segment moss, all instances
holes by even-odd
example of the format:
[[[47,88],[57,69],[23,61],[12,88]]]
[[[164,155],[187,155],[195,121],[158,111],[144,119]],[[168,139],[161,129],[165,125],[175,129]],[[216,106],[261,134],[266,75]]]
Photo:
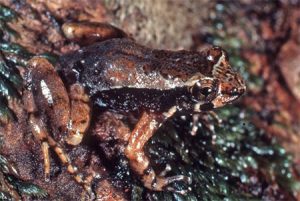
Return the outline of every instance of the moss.
[[[173,168],[168,174],[170,176],[181,174],[190,176],[194,182],[189,186],[182,182],[172,184],[177,190],[188,190],[187,194],[183,195],[167,192],[151,192],[145,189],[138,181],[133,185],[132,196],[133,200],[138,200],[142,197],[151,200],[237,200],[245,199],[258,200],[267,195],[270,198],[274,198],[275,194],[268,194],[268,189],[273,187],[274,183],[278,186],[277,193],[281,193],[287,198],[291,199],[292,192],[298,188],[299,184],[292,176],[291,167],[292,159],[276,141],[268,138],[265,132],[255,127],[250,120],[251,112],[239,108],[234,106],[230,106],[217,111],[223,123],[213,124],[214,129],[209,129],[200,123],[198,132],[195,137],[190,135],[191,125],[191,117],[178,117],[170,121],[161,129],[158,132],[148,145],[148,153],[151,157],[152,162],[157,171],[162,170],[167,163]],[[207,115],[207,118],[213,119],[212,115]]]
[[[0,98],[1,102],[0,107],[0,117],[1,121],[6,121],[13,116],[11,111],[8,107],[7,100],[12,99],[17,99],[21,96],[18,91],[22,86],[22,79],[17,68],[17,61],[12,60],[13,56],[6,56],[7,53],[10,54],[18,55],[18,57],[22,56],[27,55],[26,51],[19,46],[15,44],[11,44],[6,41],[11,35],[15,36],[18,34],[10,28],[8,24],[10,22],[17,19],[17,14],[10,9],[0,4],[0,28],[1,26],[0,33],[1,38],[0,41]]]
[[[15,118],[13,113],[8,106],[8,101],[14,99],[20,99],[20,91],[22,87],[22,81],[17,65],[25,66],[27,60],[33,55],[17,44],[10,43],[6,39],[12,36],[16,37],[18,34],[9,27],[7,23],[17,19],[17,14],[10,9],[0,4],[0,37],[1,35],[0,44],[0,123],[6,123]],[[0,200],[15,200],[20,199],[18,195],[27,195],[35,197],[44,197],[48,194],[44,190],[33,184],[21,180],[13,164],[8,161],[4,155],[0,155]],[[0,143],[4,139],[0,138]]]

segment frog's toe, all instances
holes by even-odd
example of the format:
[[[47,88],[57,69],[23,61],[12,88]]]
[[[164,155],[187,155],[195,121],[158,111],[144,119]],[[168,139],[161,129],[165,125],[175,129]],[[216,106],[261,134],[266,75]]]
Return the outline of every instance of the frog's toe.
[[[168,183],[166,184],[174,183],[172,182],[178,181],[182,181],[188,184],[191,184],[192,181],[190,177],[182,175],[178,175],[174,176],[165,178],[166,179]]]
[[[188,190],[176,190],[175,188],[171,187],[167,187],[166,190],[172,192],[177,193],[183,195],[187,194]]]
[[[166,166],[164,170],[160,172],[159,176],[161,177],[165,177],[167,173],[171,171],[172,169],[170,165],[171,164],[166,164]]]
[[[176,175],[178,176],[169,177],[164,179],[168,180],[168,184],[164,189],[168,191],[175,192],[173,193],[178,193],[184,195],[188,192],[188,189],[179,190],[174,188],[175,187],[167,186],[170,184],[177,181],[182,181],[189,185],[192,183],[192,179],[189,177],[182,175]]]
[[[185,182],[187,184],[191,184],[192,181],[191,178],[183,175],[175,175],[177,176],[167,177],[162,177],[158,176],[152,181],[151,186],[152,187],[147,187],[150,189],[156,191],[163,191],[165,190],[174,192],[182,194],[184,194],[188,191],[184,190],[177,190],[172,187],[169,186],[170,184],[174,182],[181,181]]]

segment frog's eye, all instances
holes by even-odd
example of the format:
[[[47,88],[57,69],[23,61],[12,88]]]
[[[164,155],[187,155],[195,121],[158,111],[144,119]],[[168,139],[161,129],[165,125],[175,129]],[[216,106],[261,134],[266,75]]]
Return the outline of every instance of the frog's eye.
[[[194,85],[191,90],[192,95],[195,100],[198,101],[209,101],[215,98],[216,93],[215,86],[212,84],[206,83],[203,85],[202,86],[199,82],[195,84]]]
[[[207,97],[208,96],[213,92],[212,88],[206,87],[202,88],[201,87],[199,92],[203,95]]]
[[[206,97],[210,95],[212,93],[212,89],[209,87],[202,87],[198,85],[194,85],[196,86],[193,86],[192,90],[192,94],[194,97],[198,97],[202,96]]]

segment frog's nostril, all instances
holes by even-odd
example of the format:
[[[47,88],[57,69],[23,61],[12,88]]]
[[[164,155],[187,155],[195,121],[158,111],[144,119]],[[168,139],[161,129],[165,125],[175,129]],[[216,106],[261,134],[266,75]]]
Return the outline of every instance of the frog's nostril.
[[[246,85],[244,85],[240,90],[240,94],[244,94],[246,91]]]

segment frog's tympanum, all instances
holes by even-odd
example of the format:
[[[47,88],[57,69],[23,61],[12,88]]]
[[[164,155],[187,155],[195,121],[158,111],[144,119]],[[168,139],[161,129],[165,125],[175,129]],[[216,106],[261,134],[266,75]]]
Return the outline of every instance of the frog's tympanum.
[[[70,54],[61,57],[57,70],[59,76],[51,65],[45,59],[35,58],[30,62],[26,76],[28,97],[31,97],[31,105],[28,109],[33,132],[42,142],[45,161],[45,172],[49,174],[48,144],[53,148],[60,158],[68,167],[69,172],[76,173],[67,156],[63,151],[61,147],[51,136],[59,135],[65,133],[67,142],[73,146],[79,143],[90,122],[90,109],[99,108],[103,111],[111,111],[122,114],[134,113],[139,115],[139,119],[131,133],[128,144],[125,150],[125,154],[133,171],[140,176],[145,187],[157,191],[167,190],[176,191],[168,185],[173,182],[181,180],[189,182],[188,177],[181,175],[170,177],[164,177],[157,175],[150,165],[149,158],[145,155],[144,146],[162,124],[176,113],[191,114],[199,113],[223,106],[235,100],[245,92],[245,83],[239,74],[233,71],[228,61],[228,57],[225,51],[218,47],[213,47],[202,52],[181,50],[182,51],[172,51],[151,49],[138,44],[131,39],[125,38],[113,38],[103,37],[107,40],[90,45]],[[76,181],[83,181],[75,174]]]

